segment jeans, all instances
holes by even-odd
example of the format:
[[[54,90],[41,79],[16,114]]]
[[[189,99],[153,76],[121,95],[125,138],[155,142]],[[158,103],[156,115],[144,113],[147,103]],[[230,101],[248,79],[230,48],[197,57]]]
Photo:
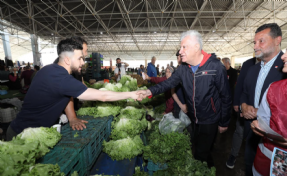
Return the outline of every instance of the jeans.
[[[242,117],[240,117],[240,113],[238,111],[236,114],[237,119],[236,124],[236,129],[233,135],[232,142],[231,155],[234,155],[232,156],[237,157],[240,150],[241,145],[242,145],[244,130],[244,118]]]
[[[246,134],[245,152],[245,158],[244,156],[245,164],[245,175],[248,176],[253,176],[252,167],[256,154],[258,144],[260,141],[261,137],[255,134],[251,129],[250,125],[252,121],[250,120],[245,120],[244,127],[244,134]]]
[[[192,129],[191,138],[194,154],[195,159],[198,160],[207,162],[208,166],[209,167],[215,166],[214,165],[214,163],[211,152],[217,134],[218,128],[218,123],[208,124],[195,124],[193,121],[191,125]]]

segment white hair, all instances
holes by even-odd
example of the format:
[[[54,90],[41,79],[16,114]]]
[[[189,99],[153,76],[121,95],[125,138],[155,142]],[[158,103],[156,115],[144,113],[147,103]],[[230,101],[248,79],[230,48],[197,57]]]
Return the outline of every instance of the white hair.
[[[229,58],[227,57],[223,58],[222,57],[222,61],[227,61],[231,66],[231,62]]]
[[[152,60],[153,58],[156,59],[156,57],[154,56],[152,56]]]
[[[190,30],[188,31],[187,31],[181,34],[181,40],[180,38],[181,42],[185,37],[191,36],[192,37],[196,37],[197,41],[200,46],[200,50],[202,50],[203,45],[202,38],[201,34],[197,31],[195,30]]]

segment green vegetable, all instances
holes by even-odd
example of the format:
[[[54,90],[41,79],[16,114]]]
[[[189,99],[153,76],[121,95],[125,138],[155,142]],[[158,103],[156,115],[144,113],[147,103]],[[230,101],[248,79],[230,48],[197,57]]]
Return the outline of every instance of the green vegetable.
[[[25,140],[25,143],[33,142],[35,141],[39,141],[41,145],[44,145],[51,148],[55,146],[61,138],[61,134],[56,130],[58,129],[51,127],[52,128],[40,127],[38,128],[26,128],[23,132],[18,135],[17,134],[17,138],[21,138],[21,139]]]
[[[127,107],[121,110],[120,114],[123,118],[124,117],[132,119],[141,120],[144,115],[145,115],[146,111],[146,110],[142,108],[138,108],[131,106],[127,106]]]
[[[115,140],[120,139],[122,139],[128,137],[133,137],[139,134],[147,128],[147,123],[146,119],[141,120],[141,121],[133,119],[121,118],[120,119],[120,120],[112,122],[112,127],[113,129],[111,133],[111,138]]]
[[[56,163],[56,165],[50,164],[36,164],[31,170],[29,174],[31,176],[65,176],[65,174],[63,173],[61,173],[60,168]]]
[[[104,141],[103,144],[104,147],[103,150],[106,153],[114,160],[117,160],[130,159],[140,154],[142,154],[143,148],[144,146],[142,141],[140,137],[139,136],[135,136],[134,138],[127,137],[127,138],[114,141],[115,140],[112,140],[108,142]]]
[[[135,167],[135,174],[132,175],[135,176],[149,176],[149,174],[147,172],[141,171],[140,167]]]
[[[74,135],[74,138],[78,137],[79,135],[77,131]]]
[[[155,108],[154,113],[157,114],[161,114],[165,111],[166,107],[166,105],[167,104],[163,103],[162,104],[156,107]]]
[[[80,116],[95,116],[93,115],[97,114],[97,108],[93,107],[82,107],[84,108],[80,108],[77,112],[77,115]]]
[[[115,116],[118,114],[119,114],[121,108],[122,107],[113,105],[106,103],[104,103],[98,106],[97,107],[97,113],[93,116],[100,117],[104,117],[112,115]]]
[[[103,87],[104,85],[100,83],[95,83],[92,85],[90,86],[95,89],[99,89]]]
[[[9,90],[8,86],[4,85],[0,85],[0,90]]]
[[[72,176],[79,176],[77,172],[78,171],[74,171],[71,175]]]

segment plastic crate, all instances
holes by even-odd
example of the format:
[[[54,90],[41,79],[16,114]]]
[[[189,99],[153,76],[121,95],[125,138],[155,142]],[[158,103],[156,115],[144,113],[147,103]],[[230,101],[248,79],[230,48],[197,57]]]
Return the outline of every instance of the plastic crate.
[[[54,147],[53,149],[38,161],[39,162],[45,164],[57,164],[60,166],[61,172],[64,172],[66,176],[70,176],[74,171],[77,171],[79,175],[80,176],[85,176],[87,175],[87,171],[85,168],[85,167],[84,163],[81,162],[80,157],[78,154],[78,150],[70,149],[71,148],[58,147]]]
[[[154,174],[152,173],[159,170],[163,170],[167,169],[168,165],[167,167],[167,164],[163,164],[157,163],[158,164],[153,163],[149,158],[147,166],[148,172],[149,175],[151,176]]]
[[[63,126],[61,130],[62,138],[62,139],[57,145],[57,146],[66,147],[73,149],[79,150],[79,154],[81,159],[81,163],[82,161],[86,167],[86,169],[88,172],[98,157],[102,149],[102,143],[104,140],[108,140],[111,132],[111,124],[113,117],[113,116],[98,118],[96,118],[88,116],[83,116],[85,117],[77,117],[84,120],[86,120],[90,123],[85,124],[87,128],[81,131],[73,131],[70,127],[69,125]],[[78,137],[75,137],[76,132],[78,135]]]

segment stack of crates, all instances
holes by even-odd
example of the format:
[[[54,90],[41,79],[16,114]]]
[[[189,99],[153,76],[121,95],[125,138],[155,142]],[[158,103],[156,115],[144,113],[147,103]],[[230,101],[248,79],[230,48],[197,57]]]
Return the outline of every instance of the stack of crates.
[[[90,58],[86,58],[86,60],[88,64],[88,66],[85,78],[87,79],[85,80],[94,79],[99,80],[103,79],[101,77],[100,71],[101,73],[101,68],[103,65],[103,55],[102,55],[99,53],[92,53],[90,56]]]
[[[73,130],[68,124],[62,127],[61,130],[62,137],[59,143],[46,155],[42,158],[39,162],[46,164],[58,164],[60,167],[62,172],[69,176],[73,171],[77,171],[80,176],[84,176],[89,175],[89,172],[102,150],[102,143],[104,140],[108,141],[111,131],[111,123],[113,119],[113,116],[96,118],[88,116],[77,117],[79,118],[88,121],[86,125],[87,128],[81,131]]]

